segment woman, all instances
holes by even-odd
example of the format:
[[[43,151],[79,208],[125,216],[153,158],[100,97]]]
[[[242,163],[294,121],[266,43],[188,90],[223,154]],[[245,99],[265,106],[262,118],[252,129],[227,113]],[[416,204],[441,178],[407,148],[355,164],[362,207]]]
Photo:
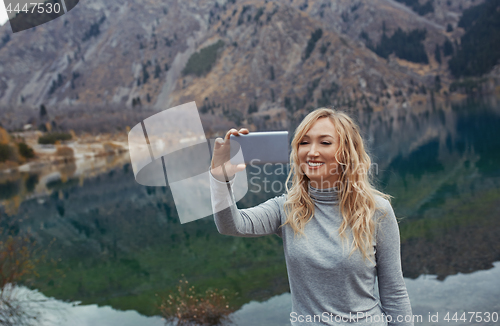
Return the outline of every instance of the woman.
[[[238,135],[237,130],[231,129],[226,135],[225,140],[216,139],[211,169],[211,190],[215,221],[220,234],[249,237],[275,234],[282,236],[292,299],[292,312],[289,319],[293,325],[413,325],[411,307],[401,269],[399,229],[393,210],[388,200],[389,196],[377,191],[370,183],[368,173],[371,161],[365,150],[358,127],[349,116],[342,112],[322,108],[309,113],[297,128],[291,146],[291,170],[287,180],[287,190],[285,194],[248,209],[237,209],[228,187],[232,184],[234,174],[244,169],[244,165],[233,166],[229,159],[230,134]],[[374,294],[377,277],[380,299]],[[247,134],[248,129],[241,129],[238,133]],[[293,183],[288,189],[290,177]]]

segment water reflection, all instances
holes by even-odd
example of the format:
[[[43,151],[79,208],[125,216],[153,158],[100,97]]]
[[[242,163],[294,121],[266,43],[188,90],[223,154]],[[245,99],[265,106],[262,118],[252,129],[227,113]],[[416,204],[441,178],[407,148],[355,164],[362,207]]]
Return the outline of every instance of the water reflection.
[[[472,105],[453,106],[447,110],[441,109],[421,114],[419,119],[414,117],[393,119],[391,126],[384,131],[394,136],[394,130],[408,130],[412,138],[406,145],[406,150],[391,152],[389,147],[384,147],[383,142],[374,137],[373,144],[383,144],[374,148],[380,162],[380,183],[387,192],[395,196],[393,201],[397,215],[405,219],[401,224],[403,265],[405,276],[414,278],[427,273],[436,274],[439,279],[461,272],[465,273],[480,269],[491,268],[494,261],[500,260],[500,241],[496,235],[500,229],[497,207],[500,201],[500,156],[497,150],[500,144],[497,127],[500,123],[500,112],[487,106],[476,103]],[[399,133],[390,143],[396,148],[405,148],[398,140],[407,136]],[[389,162],[379,158],[385,156],[393,157]]]
[[[500,304],[497,299],[499,295],[499,288],[491,285],[497,283],[500,276],[500,263],[496,262],[493,269],[466,274],[453,275],[444,281],[438,281],[436,275],[422,275],[415,280],[405,279],[412,305],[413,315],[422,317],[420,325],[447,325],[451,324],[443,319],[447,313],[451,312],[450,318],[457,311],[460,315],[464,312],[500,312]],[[98,325],[103,326],[126,325],[160,326],[165,324],[161,317],[144,317],[133,311],[117,311],[108,306],[102,307],[95,305],[79,305],[54,300],[46,297],[37,292],[22,287],[18,289],[27,296],[40,300],[51,305],[51,309],[45,310],[37,316],[42,321],[41,325],[54,326],[64,325],[85,326]],[[237,311],[230,316],[235,326],[290,326],[289,318],[291,310],[291,298],[290,293],[286,292],[275,296],[263,302],[252,301],[244,305]],[[429,315],[436,316],[440,317],[437,322],[429,322]],[[452,323],[458,325],[467,325],[472,323],[460,321]],[[493,321],[484,325],[494,325]]]
[[[492,285],[497,283],[500,276],[500,263],[496,262],[494,268],[484,271],[478,271],[471,274],[460,274],[451,276],[442,282],[438,281],[436,275],[423,275],[414,280],[409,279],[405,280],[412,306],[412,310],[415,320],[415,324],[422,325],[468,325],[472,324],[483,325],[490,325],[497,324],[491,318],[490,322],[484,322],[485,312],[498,313],[500,309],[500,304],[497,299],[500,293],[500,288]],[[274,297],[264,302],[253,301],[245,305],[231,316],[237,326],[290,326],[291,298],[290,293],[285,293]],[[459,319],[463,312],[484,312],[481,316],[483,323],[468,322],[472,315],[466,313],[467,321],[451,321],[452,316],[457,311]],[[451,322],[444,319],[448,312]],[[430,321],[429,316],[434,316]]]
[[[133,309],[148,315],[157,314],[155,294],[173,287],[183,273],[200,291],[210,287],[227,288],[240,294],[234,304],[240,305],[251,300],[263,300],[287,291],[288,287],[281,240],[275,236],[250,239],[227,237],[218,234],[210,217],[183,225],[179,223],[170,187],[146,187],[136,184],[130,164],[116,164],[117,168],[83,177],[79,165],[62,172],[19,176],[0,182],[0,196],[4,204],[0,210],[4,234],[31,231],[40,245],[46,245],[56,238],[50,254],[61,261],[59,265],[66,273],[66,278],[53,278],[47,266],[40,269],[41,279],[36,287],[48,295],[67,300],[77,300],[89,304],[109,305],[121,309]],[[500,123],[500,107],[476,103],[413,112],[408,110],[373,113],[361,112],[357,118],[368,141],[378,169],[379,186],[394,197],[393,203],[397,216],[403,218],[401,225],[403,270],[406,277],[417,278],[424,274],[433,274],[441,281],[450,275],[491,268],[493,262],[500,260],[500,223],[497,217],[500,205],[500,138],[496,128]],[[284,184],[287,172],[277,165],[273,175],[251,169],[247,170],[249,191],[239,203],[240,207],[252,206],[284,191],[284,187],[270,187],[271,184]],[[15,211],[9,208],[14,201]]]
[[[57,239],[51,248],[51,255],[61,261],[58,266],[66,272],[66,279],[57,279],[46,276],[36,286],[44,292],[57,297],[89,303],[109,304],[122,309],[136,309],[147,314],[156,313],[156,292],[174,286],[183,273],[202,290],[215,284],[219,287],[229,281],[234,290],[245,295],[239,300],[243,302],[249,297],[263,298],[288,290],[281,245],[278,238],[263,238],[256,241],[221,236],[217,233],[213,221],[209,218],[181,226],[169,188],[144,187],[136,183],[129,164],[120,169],[116,169],[86,180],[82,187],[74,179],[49,184],[53,191],[50,195],[26,200],[20,205],[16,214],[7,215],[2,212],[6,226],[4,233],[30,229],[39,244],[45,245],[53,239]],[[250,273],[257,273],[262,277],[257,281],[249,284],[244,281]],[[252,266],[239,271],[240,266]]]
[[[35,188],[39,181],[39,175],[31,173],[23,173],[19,175],[10,175],[4,176],[0,183],[0,200],[4,200],[9,199],[22,194],[23,193],[34,193]]]
[[[0,289],[0,324],[6,326],[32,326],[39,325],[48,321],[46,317],[47,313],[50,313],[54,316],[61,318],[60,309],[58,309],[58,302],[53,299],[48,299],[37,291],[32,291],[24,287],[13,286],[12,284],[7,284]]]
[[[96,305],[81,305],[77,302],[69,303],[49,298],[36,290],[31,290],[25,287],[19,286],[9,288],[9,291],[15,294],[9,293],[9,301],[3,300],[0,311],[0,325],[11,326],[64,326],[68,325],[77,326],[91,326],[95,325],[104,326],[113,326],[117,325],[126,326],[134,326],[138,325],[147,326],[164,326],[165,322],[163,318],[159,317],[149,317],[143,316],[134,311],[117,311],[109,307],[99,307]]]
[[[70,187],[75,184],[82,185],[85,179],[124,165],[129,161],[128,154],[120,154],[97,157],[91,160],[83,158],[69,161],[65,164],[58,164],[50,165],[45,163],[31,164],[27,167],[24,166],[13,172],[0,174],[0,201],[2,201],[5,211],[9,215],[15,215],[21,202],[34,198],[42,198],[41,201],[44,201],[43,197],[54,192],[61,188]]]
[[[8,199],[13,197],[18,194],[19,194],[21,187],[21,180],[16,180],[12,181],[8,180],[1,184],[0,185],[0,199]]]

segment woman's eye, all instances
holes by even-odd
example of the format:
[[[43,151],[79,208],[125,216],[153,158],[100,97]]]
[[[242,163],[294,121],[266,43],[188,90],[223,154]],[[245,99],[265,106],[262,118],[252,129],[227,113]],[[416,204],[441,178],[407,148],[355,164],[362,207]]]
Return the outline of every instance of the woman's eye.
[[[302,141],[304,142],[300,142],[299,145],[305,145],[309,143],[306,141]],[[320,144],[327,145],[331,145],[331,143],[329,142],[325,142],[327,141],[323,142]]]

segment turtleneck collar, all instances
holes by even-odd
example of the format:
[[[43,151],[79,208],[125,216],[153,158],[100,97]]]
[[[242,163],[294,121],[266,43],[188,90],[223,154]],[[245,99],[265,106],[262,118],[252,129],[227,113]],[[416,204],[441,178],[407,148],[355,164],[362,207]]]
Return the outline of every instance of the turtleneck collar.
[[[326,202],[333,203],[338,203],[339,199],[339,190],[335,187],[324,189],[319,189],[312,187],[309,182],[308,185],[308,192],[311,198],[316,201]]]

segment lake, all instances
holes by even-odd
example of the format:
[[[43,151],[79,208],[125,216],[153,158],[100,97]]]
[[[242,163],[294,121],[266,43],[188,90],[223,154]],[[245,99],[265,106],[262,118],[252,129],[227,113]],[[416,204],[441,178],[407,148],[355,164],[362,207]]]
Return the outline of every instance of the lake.
[[[289,304],[288,283],[281,239],[275,236],[248,239],[219,235],[211,217],[180,225],[169,187],[144,187],[135,182],[131,167],[126,158],[110,159],[103,164],[109,167],[92,173],[80,173],[77,166],[67,168],[62,172],[46,174],[25,173],[3,178],[0,187],[2,236],[29,233],[48,258],[36,268],[40,276],[28,284],[46,296],[70,302],[81,302],[82,307],[111,310],[118,319],[120,311],[133,310],[141,317],[158,315],[158,302],[184,278],[200,292],[210,288],[226,289],[237,312],[238,325],[254,325],[244,316],[259,315],[254,321],[273,320],[273,326],[288,321]],[[356,116],[372,156],[375,177],[378,188],[394,197],[392,203],[400,224],[403,270],[414,312],[423,316],[424,324],[446,324],[443,319],[446,312],[500,312],[500,283],[498,262],[500,258],[500,130],[500,103],[493,98],[410,111],[361,112]],[[283,192],[286,174],[281,167],[275,165],[275,173],[262,177],[256,169],[248,168],[250,192],[237,204],[242,208],[256,205]],[[428,316],[439,312],[439,322],[427,322]],[[481,321],[474,324],[489,324]]]

